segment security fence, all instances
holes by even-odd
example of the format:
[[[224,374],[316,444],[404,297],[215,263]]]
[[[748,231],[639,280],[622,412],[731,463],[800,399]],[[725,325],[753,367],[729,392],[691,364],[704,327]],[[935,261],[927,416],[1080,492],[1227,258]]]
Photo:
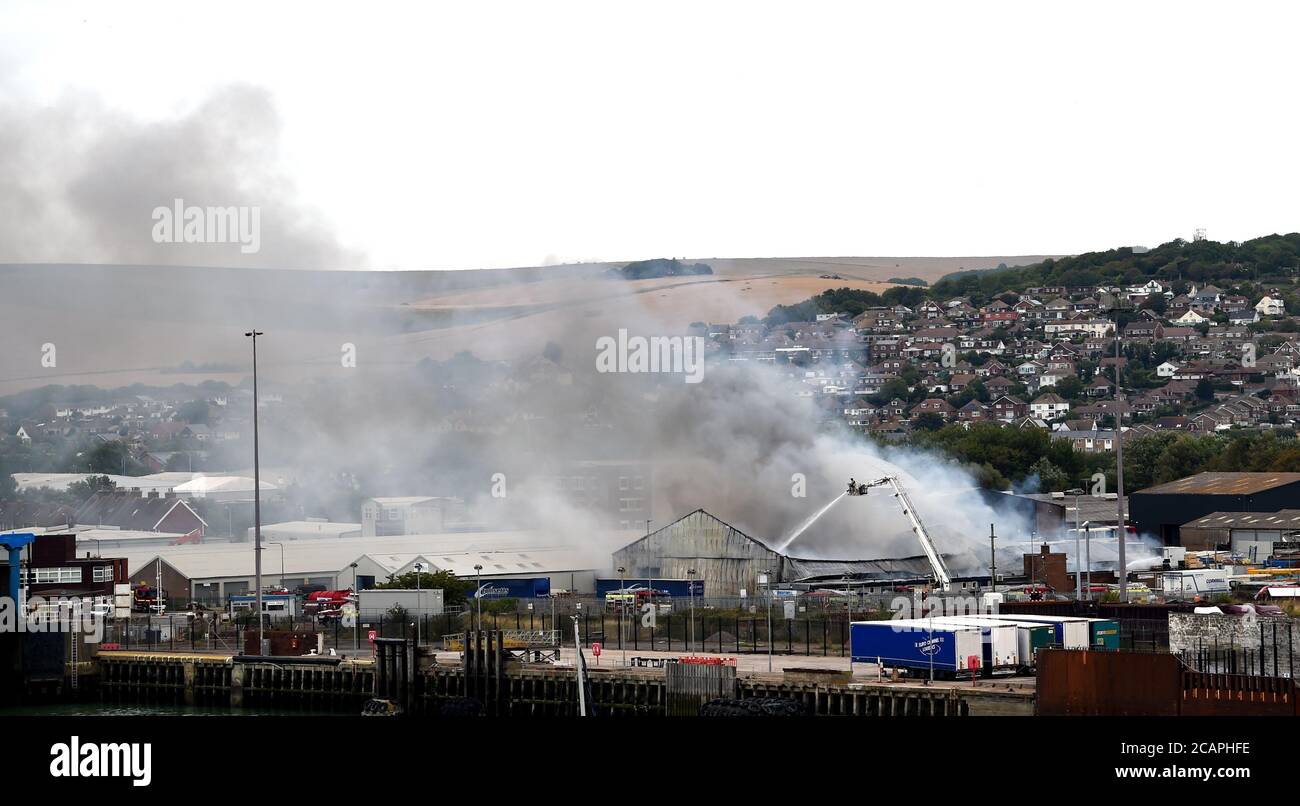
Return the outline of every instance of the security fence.
[[[481,624],[482,629],[557,633],[561,646],[573,647],[575,622],[582,647],[589,649],[598,642],[606,651],[691,652],[732,654],[763,653],[794,655],[848,656],[848,614],[815,614],[802,618],[781,618],[775,610],[770,622],[766,616],[744,614],[674,613],[628,616],[617,613],[575,613],[568,615],[517,611],[513,613],[484,613],[464,612],[414,617],[388,613],[362,614],[353,625],[336,620],[323,625],[302,617],[267,620],[264,629],[323,632],[325,646],[343,652],[370,649],[370,637],[418,639],[420,644],[442,649],[443,636],[459,633]],[[257,629],[256,618],[215,618],[180,614],[113,620],[106,624],[103,647],[121,650],[243,652],[245,631]],[[855,620],[869,614],[854,614]]]

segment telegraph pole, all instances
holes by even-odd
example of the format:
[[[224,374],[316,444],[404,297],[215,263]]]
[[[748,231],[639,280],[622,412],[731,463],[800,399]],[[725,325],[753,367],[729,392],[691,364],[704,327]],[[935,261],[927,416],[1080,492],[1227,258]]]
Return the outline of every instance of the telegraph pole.
[[[994,524],[990,523],[990,586],[991,592],[996,592],[996,565],[995,542],[996,538]]]

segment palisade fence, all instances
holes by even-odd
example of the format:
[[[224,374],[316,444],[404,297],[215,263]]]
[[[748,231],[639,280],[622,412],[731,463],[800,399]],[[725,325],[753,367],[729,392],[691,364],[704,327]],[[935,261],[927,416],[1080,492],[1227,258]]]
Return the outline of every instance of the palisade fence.
[[[605,651],[692,652],[729,654],[760,653],[847,657],[850,620],[888,618],[886,611],[810,607],[793,610],[797,617],[789,618],[781,600],[773,601],[770,623],[766,604],[731,611],[697,604],[693,618],[688,605],[654,610],[653,616],[629,607],[623,612],[569,602],[535,600],[533,609],[491,607],[480,614],[473,609],[424,616],[389,612],[360,612],[355,628],[336,621],[322,624],[307,616],[267,618],[265,629],[324,633],[326,647],[348,654],[370,651],[369,636],[418,639],[420,644],[440,649],[444,637],[471,629],[557,631],[561,646],[573,646],[575,622],[583,648],[599,643]],[[245,631],[257,628],[254,616],[234,618],[211,612],[194,615],[184,613],[110,621],[106,626],[104,644],[122,650],[242,652]]]
[[[268,629],[324,633],[326,646],[342,652],[370,651],[368,636],[417,639],[423,645],[441,648],[442,638],[471,629],[557,631],[562,645],[572,647],[575,618],[583,647],[599,642],[605,650],[729,653],[767,653],[801,655],[848,656],[848,621],[889,618],[900,594],[846,596],[822,602],[773,599],[769,610],[767,599],[713,598],[679,598],[657,601],[652,616],[637,607],[611,608],[595,597],[566,597],[483,601],[481,614],[473,604],[449,608],[445,614],[417,616],[398,612],[361,612],[356,628],[335,622],[321,623],[307,616],[267,618]],[[232,618],[219,611],[200,611],[195,615],[180,613],[109,622],[104,641],[121,648],[222,651],[241,652],[244,631],[256,627],[251,614]],[[1174,609],[1143,606],[1101,608],[1091,603],[1035,602],[1003,606],[1003,615],[1034,612],[1114,618],[1121,626],[1121,649],[1159,651],[1170,650],[1168,615]],[[1209,671],[1272,665],[1274,654],[1279,656],[1279,669],[1290,668],[1285,650],[1274,653],[1269,636],[1263,662],[1247,656],[1259,646],[1227,645],[1195,647],[1199,652],[1181,652],[1190,668]],[[1287,640],[1287,629],[1279,629],[1278,641]],[[937,596],[927,602],[933,606],[941,601]]]
[[[1188,669],[1199,673],[1294,678],[1296,671],[1300,669],[1300,631],[1294,618],[1260,618],[1256,629],[1250,629],[1228,636],[1197,637],[1184,640],[1181,650],[1176,653]]]

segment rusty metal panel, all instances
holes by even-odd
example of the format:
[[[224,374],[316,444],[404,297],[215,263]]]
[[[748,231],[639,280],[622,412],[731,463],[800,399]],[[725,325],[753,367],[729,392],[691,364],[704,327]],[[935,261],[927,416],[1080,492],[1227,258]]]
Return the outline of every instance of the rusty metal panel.
[[[1101,652],[1081,650],[1044,649],[1039,652],[1037,664],[1037,713],[1041,715],[1147,715],[1170,716],[1178,714],[1181,695],[1181,665],[1175,656],[1164,653],[1129,652],[1125,651]]]

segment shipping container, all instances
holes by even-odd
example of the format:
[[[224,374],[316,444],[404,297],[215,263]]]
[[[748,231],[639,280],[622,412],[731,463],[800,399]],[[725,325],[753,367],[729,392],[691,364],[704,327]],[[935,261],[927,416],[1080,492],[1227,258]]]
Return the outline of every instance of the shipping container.
[[[550,577],[534,577],[532,578],[496,578],[481,580],[477,591],[470,594],[470,599],[481,598],[485,600],[515,598],[544,598],[550,595]]]
[[[409,615],[420,615],[425,616],[442,615],[444,607],[444,595],[441,589],[371,589],[359,591],[357,609],[362,618],[373,618],[398,608],[402,609]]]
[[[1017,613],[1013,616],[1000,614],[991,616],[1003,620],[1050,624],[1054,626],[1054,645],[1067,649],[1089,649],[1091,642],[1089,620],[1081,617],[1026,614]]]
[[[937,673],[945,676],[978,668],[982,663],[984,638],[980,627],[953,625],[938,627],[926,624],[926,620],[896,620],[852,622],[850,633],[851,654],[853,662],[880,663],[883,667],[927,671],[932,669]]]
[[[945,617],[954,621],[995,619],[1002,623],[1015,626],[1016,630],[1018,665],[1018,670],[1025,671],[1034,668],[1037,650],[1041,648],[1053,646],[1055,642],[1055,625],[1033,622],[1028,622],[990,615],[984,616],[961,616]]]
[[[1090,636],[1090,648],[1106,650],[1119,650],[1121,631],[1118,621],[1106,619],[1089,618]]]

